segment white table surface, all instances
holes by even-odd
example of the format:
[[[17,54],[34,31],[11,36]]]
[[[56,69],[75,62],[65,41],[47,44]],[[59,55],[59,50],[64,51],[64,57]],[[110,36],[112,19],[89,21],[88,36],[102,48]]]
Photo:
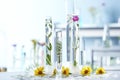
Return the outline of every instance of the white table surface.
[[[79,77],[73,77],[71,76],[67,78],[59,78],[61,77],[57,78],[59,77],[53,78],[41,78],[43,79],[39,78],[41,77],[37,78],[32,79],[34,78],[25,78],[27,79],[21,78],[17,78],[18,75],[25,75],[25,73],[19,72],[0,72],[0,80],[115,80],[120,80],[120,71],[116,71],[114,72],[109,72],[109,73],[104,76],[106,77],[103,77],[100,79],[100,77],[95,75],[93,75],[85,77],[77,76]]]

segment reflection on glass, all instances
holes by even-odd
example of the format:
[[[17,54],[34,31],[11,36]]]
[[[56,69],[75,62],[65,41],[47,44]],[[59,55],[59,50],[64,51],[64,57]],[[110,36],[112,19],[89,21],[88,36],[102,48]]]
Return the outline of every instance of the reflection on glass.
[[[60,75],[62,64],[62,32],[57,32],[56,37],[56,60],[57,58],[56,64],[56,68],[58,72],[58,75]]]

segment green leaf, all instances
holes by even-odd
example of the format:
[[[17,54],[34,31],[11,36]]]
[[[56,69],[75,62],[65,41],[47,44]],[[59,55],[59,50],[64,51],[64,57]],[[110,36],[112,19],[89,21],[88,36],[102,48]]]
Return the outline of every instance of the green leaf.
[[[76,25],[79,27],[79,24]]]
[[[50,54],[47,54],[46,57],[46,61],[48,65],[51,65],[51,58]]]
[[[52,45],[53,44],[49,43],[50,51],[52,50]]]
[[[53,50],[52,49],[52,44],[50,42],[49,45],[46,46],[49,51]]]
[[[48,50],[50,50],[49,46],[46,46]]]
[[[61,55],[60,54],[62,50],[62,42],[61,41],[57,41],[56,44],[56,51],[57,55]]]
[[[49,26],[52,30],[52,24],[49,24]]]
[[[46,22],[45,27],[47,27],[47,23]]]
[[[50,32],[50,35],[49,33],[48,38],[50,38],[52,34],[52,32]]]
[[[76,66],[77,66],[77,63],[75,59],[73,65]]]

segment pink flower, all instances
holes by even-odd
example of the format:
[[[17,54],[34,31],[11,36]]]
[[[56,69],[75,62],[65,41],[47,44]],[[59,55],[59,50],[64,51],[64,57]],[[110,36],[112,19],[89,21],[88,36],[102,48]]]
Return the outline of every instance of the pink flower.
[[[44,46],[45,44],[45,42],[38,42],[38,43],[40,46]]]
[[[72,17],[74,18],[72,18],[74,22],[79,20],[79,18],[76,14],[75,16]]]

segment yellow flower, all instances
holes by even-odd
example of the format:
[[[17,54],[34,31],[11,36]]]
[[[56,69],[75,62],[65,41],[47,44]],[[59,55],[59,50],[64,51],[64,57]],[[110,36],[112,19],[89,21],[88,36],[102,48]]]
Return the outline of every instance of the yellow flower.
[[[80,72],[82,76],[87,76],[91,74],[92,70],[90,66],[84,66]]]
[[[37,41],[34,39],[32,40],[31,40],[34,46],[35,45],[37,44]]]
[[[69,68],[67,67],[62,67],[62,75],[67,76],[69,76],[70,72]]]
[[[55,69],[54,68],[52,75],[53,76],[55,76],[57,74],[57,70]]]
[[[31,40],[33,44],[34,50],[35,52],[36,48],[37,42],[34,38],[33,40]]]
[[[100,67],[101,68],[97,68],[96,73],[97,74],[105,74],[106,72],[104,68]]]
[[[44,76],[45,75],[44,71],[44,67],[39,67],[34,70],[34,75],[37,76]]]

